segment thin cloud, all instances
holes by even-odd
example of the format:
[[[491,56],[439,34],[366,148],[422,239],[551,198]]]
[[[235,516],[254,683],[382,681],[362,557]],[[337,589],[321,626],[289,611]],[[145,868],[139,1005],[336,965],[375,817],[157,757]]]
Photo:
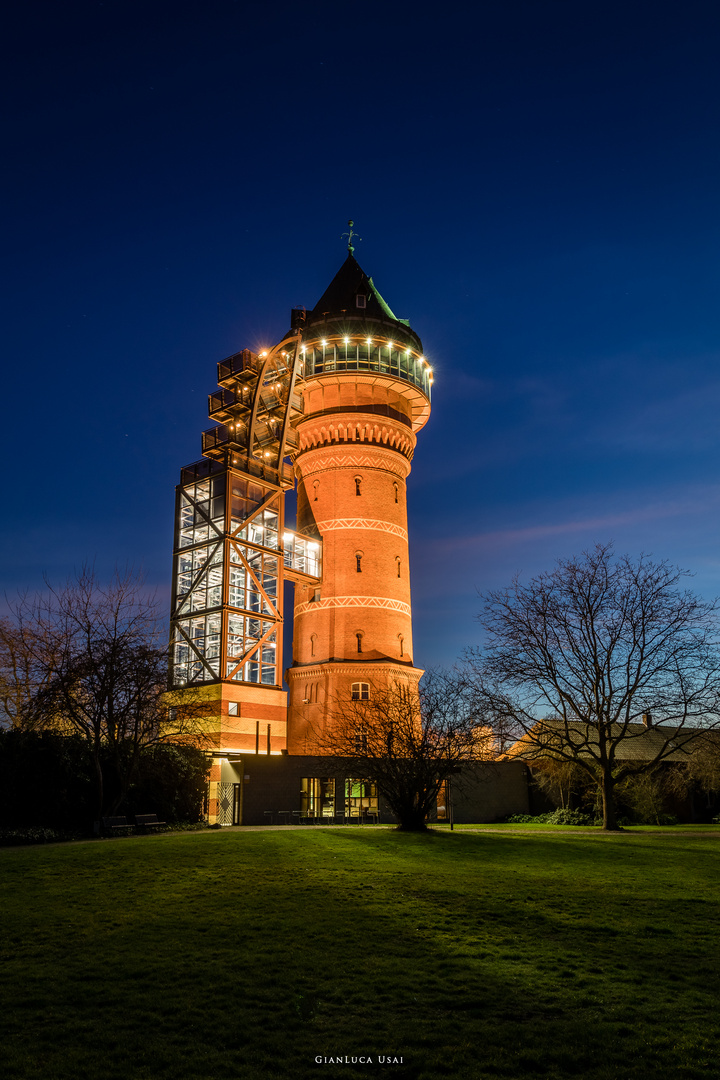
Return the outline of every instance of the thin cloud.
[[[720,487],[713,487],[688,498],[682,498],[653,503],[627,510],[598,516],[581,517],[572,519],[531,525],[519,528],[476,533],[438,541],[438,547],[444,551],[455,551],[479,546],[496,548],[500,546],[516,545],[549,537],[559,537],[591,532],[597,535],[608,535],[608,530],[641,524],[650,521],[684,516],[690,517],[707,510],[709,506],[720,501]]]

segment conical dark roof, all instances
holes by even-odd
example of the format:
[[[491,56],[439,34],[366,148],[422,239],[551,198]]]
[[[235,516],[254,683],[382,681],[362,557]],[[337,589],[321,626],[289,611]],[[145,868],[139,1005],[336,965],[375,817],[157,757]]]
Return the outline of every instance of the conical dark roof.
[[[378,291],[373,282],[350,253],[321,297],[312,310],[294,309],[291,314],[291,332],[301,326],[306,333],[323,335],[339,334],[385,335],[398,342],[402,342],[421,353],[422,345],[419,336],[411,329],[408,320],[397,318]]]
[[[346,313],[362,315],[369,318],[389,319],[408,325],[407,320],[398,319],[379,293],[372,280],[361,268],[351,252],[310,314],[312,320],[325,317],[331,318]],[[366,298],[364,307],[359,307],[357,300],[358,296]]]

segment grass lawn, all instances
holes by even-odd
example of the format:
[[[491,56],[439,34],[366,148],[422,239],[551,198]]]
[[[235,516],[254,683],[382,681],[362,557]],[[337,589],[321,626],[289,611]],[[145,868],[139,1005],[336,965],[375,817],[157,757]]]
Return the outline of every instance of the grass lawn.
[[[603,837],[597,830],[442,831],[420,838],[377,827],[331,829],[223,831],[0,850],[0,1075],[5,1080],[244,1080],[386,1074],[411,1078],[580,1077],[584,1080],[688,1080],[719,1075],[720,832],[650,829]],[[314,1064],[314,1058],[372,1056],[373,1065]],[[403,1064],[377,1064],[381,1055],[403,1057]]]

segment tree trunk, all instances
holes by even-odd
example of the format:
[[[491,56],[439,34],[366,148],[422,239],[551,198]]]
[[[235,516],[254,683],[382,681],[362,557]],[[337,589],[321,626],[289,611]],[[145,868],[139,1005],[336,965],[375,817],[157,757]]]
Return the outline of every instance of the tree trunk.
[[[614,788],[614,779],[611,771],[608,766],[603,773],[600,787],[601,787],[603,810],[603,822],[602,829],[609,831],[621,831],[621,827],[617,824]]]
[[[400,831],[405,831],[422,832],[427,831],[426,816],[425,812],[416,806],[403,805],[393,808],[399,823],[398,827]]]
[[[411,819],[406,817],[401,820],[398,829],[400,831],[427,832],[428,828],[424,820],[422,821],[414,817]]]
[[[104,785],[102,768],[99,751],[94,749],[92,757],[96,776],[96,820],[98,827],[102,817],[104,797]]]

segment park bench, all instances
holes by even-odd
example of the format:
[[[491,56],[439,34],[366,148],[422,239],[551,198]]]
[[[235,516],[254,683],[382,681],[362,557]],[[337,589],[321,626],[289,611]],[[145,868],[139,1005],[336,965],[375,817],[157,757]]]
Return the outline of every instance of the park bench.
[[[103,832],[107,835],[115,835],[126,834],[133,829],[132,825],[128,823],[126,817],[122,816],[110,816],[102,818]]]
[[[136,814],[135,819],[137,826],[142,830],[147,831],[158,828],[164,828],[167,822],[159,821],[156,814]]]

